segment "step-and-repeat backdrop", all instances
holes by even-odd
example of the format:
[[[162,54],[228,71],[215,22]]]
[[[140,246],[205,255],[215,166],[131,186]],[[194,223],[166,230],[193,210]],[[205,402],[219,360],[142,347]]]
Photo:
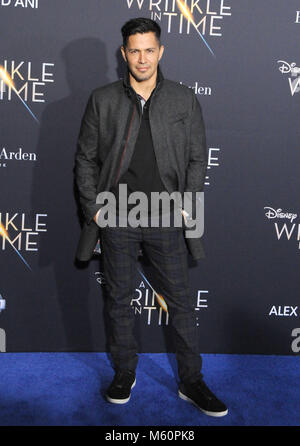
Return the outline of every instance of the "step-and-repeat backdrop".
[[[300,211],[299,195],[300,135],[299,119],[300,111],[300,4],[299,0],[183,0],[190,17],[183,14],[176,0],[0,0],[0,254],[1,264],[0,297],[0,351],[106,351],[109,326],[105,317],[104,278],[99,257],[95,256],[88,264],[80,264],[74,259],[81,223],[74,184],[74,157],[81,118],[91,89],[122,78],[124,70],[120,53],[121,37],[120,28],[128,19],[139,16],[149,17],[160,23],[165,51],[161,64],[164,76],[191,87],[201,104],[206,122],[209,162],[205,186],[205,233],[203,239],[207,258],[196,263],[190,261],[190,277],[202,353],[297,354],[300,350],[300,299],[299,295]],[[158,299],[149,279],[147,266],[136,269],[136,287],[131,304],[136,320],[136,332],[141,352],[173,351],[169,339],[170,322],[162,300]]]

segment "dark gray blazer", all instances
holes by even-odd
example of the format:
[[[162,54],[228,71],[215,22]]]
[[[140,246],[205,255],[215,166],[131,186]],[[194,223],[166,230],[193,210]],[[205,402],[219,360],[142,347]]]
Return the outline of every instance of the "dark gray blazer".
[[[140,115],[136,102],[132,98],[134,91],[130,85],[128,74],[123,79],[93,90],[89,98],[81,124],[75,159],[75,179],[79,190],[80,202],[85,219],[77,249],[76,256],[79,260],[86,261],[91,258],[101,231],[92,218],[102,206],[96,203],[96,198],[99,192],[109,190],[129,167],[140,125]],[[158,81],[150,103],[149,116],[154,149],[162,182],[169,193],[179,191],[182,195],[184,191],[195,192],[203,190],[207,165],[207,153],[204,123],[200,105],[192,89],[173,81],[164,78],[158,66]],[[200,238],[186,238],[187,247],[193,258],[198,259],[204,257],[204,251]]]

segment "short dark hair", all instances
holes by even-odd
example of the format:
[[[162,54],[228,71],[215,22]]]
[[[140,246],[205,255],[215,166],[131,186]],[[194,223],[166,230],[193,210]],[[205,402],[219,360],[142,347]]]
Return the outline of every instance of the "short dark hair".
[[[161,28],[158,23],[148,18],[138,17],[140,18],[135,18],[130,20],[125,23],[121,29],[122,34],[123,38],[123,43],[124,49],[127,45],[129,36],[139,33],[144,34],[142,33],[154,32],[157,39],[160,45]]]

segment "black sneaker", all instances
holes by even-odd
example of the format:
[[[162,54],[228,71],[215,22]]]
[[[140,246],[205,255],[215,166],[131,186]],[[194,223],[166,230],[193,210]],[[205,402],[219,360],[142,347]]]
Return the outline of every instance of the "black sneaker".
[[[224,403],[219,400],[206,385],[202,378],[193,383],[180,383],[178,392],[180,398],[193,404],[203,412],[207,415],[217,417],[221,417],[227,415],[228,410]]]
[[[131,393],[131,389],[135,386],[136,382],[135,373],[131,371],[127,370],[118,370],[116,373],[114,378],[107,391],[106,396],[107,400],[112,403],[117,404],[124,404],[128,402],[130,398]]]

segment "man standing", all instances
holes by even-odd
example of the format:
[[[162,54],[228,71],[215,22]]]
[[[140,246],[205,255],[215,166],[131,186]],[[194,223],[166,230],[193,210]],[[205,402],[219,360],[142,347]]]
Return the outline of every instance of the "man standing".
[[[208,415],[220,416],[227,415],[228,409],[205,385],[201,371],[202,361],[198,348],[198,338],[194,305],[189,292],[187,255],[189,251],[195,260],[204,256],[200,238],[185,238],[183,228],[172,224],[168,227],[163,227],[160,219],[157,227],[151,227],[147,218],[145,223],[136,227],[119,225],[103,227],[102,203],[97,200],[98,194],[103,191],[113,192],[121,210],[125,204],[120,192],[120,185],[125,185],[129,192],[143,192],[149,199],[152,192],[181,193],[190,192],[194,194],[203,190],[207,161],[204,123],[200,106],[192,90],[176,82],[164,79],[159,64],[165,48],[160,42],[161,29],[157,23],[147,18],[137,18],[129,21],[122,27],[123,43],[121,51],[127,66],[126,78],[93,90],[89,99],[82,122],[78,142],[75,174],[85,221],[76,256],[81,260],[87,260],[91,257],[100,232],[102,269],[105,277],[108,296],[108,312],[111,324],[110,350],[115,368],[115,376],[105,395],[109,402],[119,404],[126,403],[136,382],[135,371],[138,361],[136,340],[133,335],[134,314],[130,305],[134,289],[134,281],[139,251],[141,247],[155,271],[160,293],[166,301],[174,335],[179,378],[179,395],[182,399],[191,402]],[[195,199],[193,194],[192,216],[181,209],[185,222],[194,215]],[[157,215],[163,216],[160,208]]]

